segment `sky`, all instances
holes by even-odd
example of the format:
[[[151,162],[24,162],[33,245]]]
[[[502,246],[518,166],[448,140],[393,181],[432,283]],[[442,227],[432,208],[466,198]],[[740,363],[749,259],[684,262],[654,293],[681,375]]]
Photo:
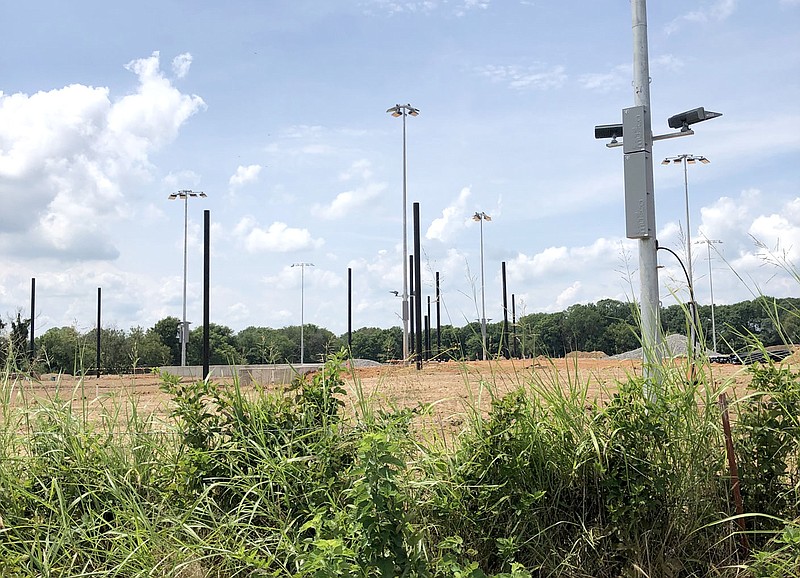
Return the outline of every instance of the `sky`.
[[[460,326],[480,318],[482,287],[488,320],[503,320],[501,266],[506,263],[507,295],[517,317],[605,299],[637,300],[639,291],[638,242],[625,237],[622,149],[594,139],[594,125],[620,123],[623,109],[634,105],[631,3],[626,0],[566,2],[555,0],[141,0],[134,2],[32,0],[2,3],[0,22],[0,317],[30,316],[31,280],[36,279],[35,324],[37,336],[54,327],[94,328],[98,288],[102,289],[102,326],[126,330],[182,314],[184,239],[188,244],[187,318],[195,328],[202,323],[204,210],[210,220],[210,320],[238,331],[250,326],[278,328],[310,322],[341,335],[348,330],[348,269],[352,272],[353,328],[400,326],[403,273],[403,120],[385,112],[397,104],[411,104],[421,114],[406,119],[407,250],[413,254],[413,203],[419,203],[423,300],[434,296],[434,275],[439,271],[442,322]],[[723,116],[694,126],[694,136],[658,141],[653,146],[657,239],[685,260],[688,231],[697,301],[731,304],[759,295],[798,296],[800,252],[800,0],[677,0],[647,5],[652,132],[669,134],[668,117],[701,106]],[[660,298],[665,307],[686,299],[686,280],[675,257],[659,251]],[[679,165],[661,166],[662,158],[683,154],[705,155],[711,164]],[[171,202],[169,195],[180,190],[204,191],[207,197]],[[478,211],[492,216],[481,224],[471,218]],[[684,194],[688,182],[689,225]]]

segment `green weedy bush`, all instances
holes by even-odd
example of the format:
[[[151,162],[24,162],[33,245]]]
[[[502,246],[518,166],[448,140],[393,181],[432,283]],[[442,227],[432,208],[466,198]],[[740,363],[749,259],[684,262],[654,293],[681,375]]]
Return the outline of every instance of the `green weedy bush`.
[[[784,527],[783,531],[779,533],[768,543],[766,548],[754,554],[754,561],[750,569],[750,575],[754,578],[786,578],[800,576],[800,517]]]
[[[770,362],[766,364],[755,364],[747,368],[752,378],[748,389],[750,393],[737,402],[738,418],[735,424],[735,437],[742,493],[745,511],[760,514],[747,519],[749,528],[758,532],[750,540],[759,546],[771,538],[771,532],[778,532],[785,526],[780,520],[794,520],[800,516],[800,374],[792,371],[788,368]]]
[[[461,443],[452,456],[441,460],[428,507],[440,544],[457,537],[485,573],[509,571],[515,562],[548,576],[619,576],[643,572],[652,576],[703,575],[730,561],[734,545],[726,529],[715,524],[729,510],[720,476],[725,453],[713,394],[704,394],[677,375],[667,375],[657,402],[648,400],[638,377],[619,385],[619,391],[605,408],[587,399],[587,384],[537,382],[494,400],[487,418],[474,414],[470,429],[461,436]]]

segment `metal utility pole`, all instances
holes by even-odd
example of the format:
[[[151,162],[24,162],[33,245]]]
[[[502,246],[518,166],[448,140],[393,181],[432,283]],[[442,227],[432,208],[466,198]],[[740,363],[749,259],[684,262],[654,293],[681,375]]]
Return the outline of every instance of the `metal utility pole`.
[[[712,333],[712,347],[714,352],[717,352],[716,330],[715,319],[715,310],[713,288],[712,266],[711,249],[711,245],[721,243],[723,242],[720,240],[714,240],[705,238],[697,243],[707,243],[707,253],[709,276],[710,297],[711,307]]]
[[[301,271],[301,315],[300,338],[300,365],[304,365],[304,269],[308,266],[314,266],[314,263],[299,262],[301,263],[295,263],[290,266],[295,267],[300,267]]]
[[[397,104],[386,111],[394,117],[402,117],[403,121],[403,139],[402,143],[403,147],[403,186],[402,199],[403,205],[402,210],[403,232],[402,236],[403,256],[403,284],[402,307],[403,331],[403,360],[407,363],[409,352],[409,301],[408,274],[407,268],[408,258],[407,225],[407,164],[406,141],[406,116],[419,116],[419,110],[408,104],[403,105]]]
[[[186,347],[189,335],[188,324],[186,317],[187,301],[188,254],[188,198],[204,198],[208,196],[202,191],[181,190],[168,196],[169,200],[175,200],[180,199],[184,201],[184,247],[183,270],[183,312],[180,332],[181,346],[181,367],[186,366]]]
[[[640,308],[642,329],[643,371],[646,378],[655,378],[661,360],[659,308],[659,290],[657,266],[657,244],[655,226],[655,201],[654,194],[644,194],[646,214],[653,217],[652,228],[648,233],[639,237]],[[633,73],[634,99],[636,107],[643,107],[641,125],[645,128],[640,132],[642,139],[636,151],[625,155],[626,170],[629,166],[629,157],[633,157],[630,164],[638,165],[632,168],[644,171],[643,183],[653,183],[651,115],[649,61],[647,31],[646,0],[631,0],[633,40]],[[628,139],[626,134],[625,143]]]
[[[484,262],[483,224],[484,221],[492,221],[491,217],[484,212],[476,212],[473,216],[473,220],[480,222],[480,252],[481,274],[481,325],[482,347],[482,360],[486,360],[488,356],[487,353],[487,331],[486,324],[485,301],[485,285]]]
[[[688,164],[695,164],[699,161],[703,164],[709,164],[710,162],[706,157],[702,156],[687,154],[682,154],[677,156],[664,158],[661,165],[679,164],[683,164],[684,180],[685,214],[686,222],[686,258],[687,278],[689,285],[690,294],[693,294],[693,278],[691,246],[691,233],[688,184]],[[693,298],[689,306],[689,312],[691,317],[690,332],[691,332],[690,341],[692,348],[697,341],[698,325],[699,320],[697,312],[697,304]]]

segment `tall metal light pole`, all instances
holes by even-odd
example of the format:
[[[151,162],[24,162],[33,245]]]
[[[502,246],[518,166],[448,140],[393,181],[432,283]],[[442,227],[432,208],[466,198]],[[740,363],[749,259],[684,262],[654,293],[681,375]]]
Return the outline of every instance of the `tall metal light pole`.
[[[408,360],[409,350],[409,316],[410,312],[409,303],[408,280],[407,208],[407,165],[406,142],[406,118],[408,115],[413,116],[418,116],[419,110],[408,104],[403,105],[397,104],[386,111],[394,117],[402,117],[403,121],[403,158],[402,223],[403,231],[402,235],[403,257],[403,283],[402,306],[403,334],[403,359],[404,363]]]
[[[187,297],[188,257],[188,199],[199,197],[204,198],[208,196],[202,191],[181,190],[168,196],[169,200],[183,199],[184,203],[184,241],[183,296],[182,319],[180,332],[181,350],[181,366],[186,366],[186,346],[189,334],[188,327],[188,323],[186,319]]]
[[[684,174],[685,210],[686,222],[686,251],[687,269],[690,282],[693,282],[692,269],[691,246],[691,237],[690,216],[689,203],[688,180],[688,164],[695,164],[699,161],[703,164],[709,164],[710,162],[706,157],[688,154],[682,154],[677,156],[664,158],[661,165],[679,164],[683,164]]]
[[[693,277],[691,247],[691,234],[689,202],[688,181],[688,164],[695,164],[699,161],[703,164],[707,164],[710,162],[706,157],[687,154],[683,154],[666,158],[662,161],[662,165],[679,164],[683,164],[684,176],[685,209],[686,227],[686,257],[687,277],[690,293],[693,293]],[[691,320],[691,327],[690,325],[692,343],[696,343],[697,325],[697,304],[692,302],[690,306]]]
[[[301,271],[301,316],[300,339],[300,365],[304,365],[304,269],[308,266],[314,266],[314,264],[312,263],[301,262],[292,264],[292,267],[300,267]]]
[[[717,352],[716,332],[715,321],[715,314],[713,290],[712,268],[711,249],[711,245],[721,243],[723,242],[720,240],[714,240],[705,238],[701,241],[697,241],[697,243],[707,243],[707,254],[709,273],[710,299],[711,303],[712,336],[712,347],[714,352]]]
[[[485,287],[484,264],[483,224],[484,221],[492,221],[491,217],[484,212],[476,212],[473,216],[473,220],[480,222],[480,250],[481,272],[481,304],[482,308],[481,319],[482,351],[482,359],[486,361],[487,355],[487,335],[486,324],[485,301]]]
[[[644,386],[646,395],[652,399],[657,393],[655,386],[661,383],[660,361],[662,356],[659,315],[659,291],[656,256],[658,245],[656,237],[655,208],[655,196],[653,182],[652,147],[654,141],[692,135],[691,125],[721,116],[721,113],[709,111],[702,106],[669,117],[668,126],[681,132],[655,135],[651,131],[649,59],[647,33],[646,0],[631,0],[633,39],[633,69],[634,107],[623,109],[623,122],[619,124],[601,125],[595,126],[595,139],[612,139],[606,146],[610,147],[623,146],[625,197],[626,237],[639,240],[639,270],[641,290],[641,332],[643,351],[643,373],[646,379]],[[617,139],[624,136],[620,144]]]

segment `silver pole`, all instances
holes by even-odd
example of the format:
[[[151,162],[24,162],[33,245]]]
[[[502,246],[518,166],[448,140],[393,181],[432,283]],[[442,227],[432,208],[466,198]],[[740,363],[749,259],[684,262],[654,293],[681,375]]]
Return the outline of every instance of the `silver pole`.
[[[717,240],[713,240],[705,238],[702,242],[707,243],[707,254],[709,274],[710,297],[711,305],[712,335],[712,346],[715,353],[717,352],[716,330],[715,317],[715,310],[713,288],[712,262],[711,257],[711,243],[720,243],[723,241]]]
[[[639,238],[639,261],[643,362],[643,373],[646,378],[656,377],[661,357],[660,346],[659,291],[657,268],[657,241],[655,237]],[[650,126],[649,117],[651,116],[649,82],[650,82],[647,34],[646,0],[631,0],[632,12],[634,87],[635,106],[644,106],[644,113],[647,117],[646,126]],[[652,133],[645,133],[647,150],[652,150]],[[646,168],[650,173],[649,177],[652,182],[652,163]]]
[[[186,352],[187,330],[186,320],[187,314],[187,286],[188,264],[188,201],[189,195],[185,193],[184,198],[185,211],[184,226],[184,260],[183,283],[182,323],[181,326],[181,366],[186,367]]]
[[[403,331],[403,361],[407,363],[409,354],[409,323],[410,313],[409,300],[408,263],[409,259],[408,252],[407,229],[407,159],[406,136],[406,117],[409,115],[417,117],[420,111],[409,104],[402,105],[398,104],[386,110],[395,117],[402,116],[403,128],[403,209],[402,207],[403,221],[402,241],[403,247],[403,284],[402,307]]]
[[[301,322],[300,343],[301,347],[300,356],[300,361],[301,367],[304,363],[304,264],[301,264]]]
[[[693,284],[691,245],[691,235],[690,216],[689,203],[688,180],[688,170],[687,155],[681,155],[684,171],[685,204],[686,220],[686,245],[687,267],[688,277],[690,284]]]
[[[408,360],[409,352],[409,306],[408,283],[408,259],[407,226],[407,165],[406,142],[406,111],[402,110],[403,136],[403,183],[402,200],[403,204],[402,213],[402,225],[403,229],[402,234],[403,258],[403,286],[402,307],[403,329],[403,359],[404,363]]]
[[[685,205],[686,219],[686,245],[687,275],[690,295],[693,295],[693,277],[691,247],[691,232],[689,203],[688,180],[688,155],[681,155],[683,165],[684,173]],[[697,341],[697,320],[696,303],[690,302],[689,306],[690,320],[690,339],[691,355],[696,354],[693,350]]]
[[[480,248],[481,270],[481,293],[482,311],[481,324],[482,346],[482,359],[486,361],[487,355],[487,336],[486,325],[485,302],[485,286],[484,263],[483,223],[484,219],[480,218]]]
[[[297,263],[293,263],[290,267],[300,267],[301,271],[301,315],[300,338],[300,364],[304,365],[304,268],[307,266],[314,266],[314,263],[304,262]]]

